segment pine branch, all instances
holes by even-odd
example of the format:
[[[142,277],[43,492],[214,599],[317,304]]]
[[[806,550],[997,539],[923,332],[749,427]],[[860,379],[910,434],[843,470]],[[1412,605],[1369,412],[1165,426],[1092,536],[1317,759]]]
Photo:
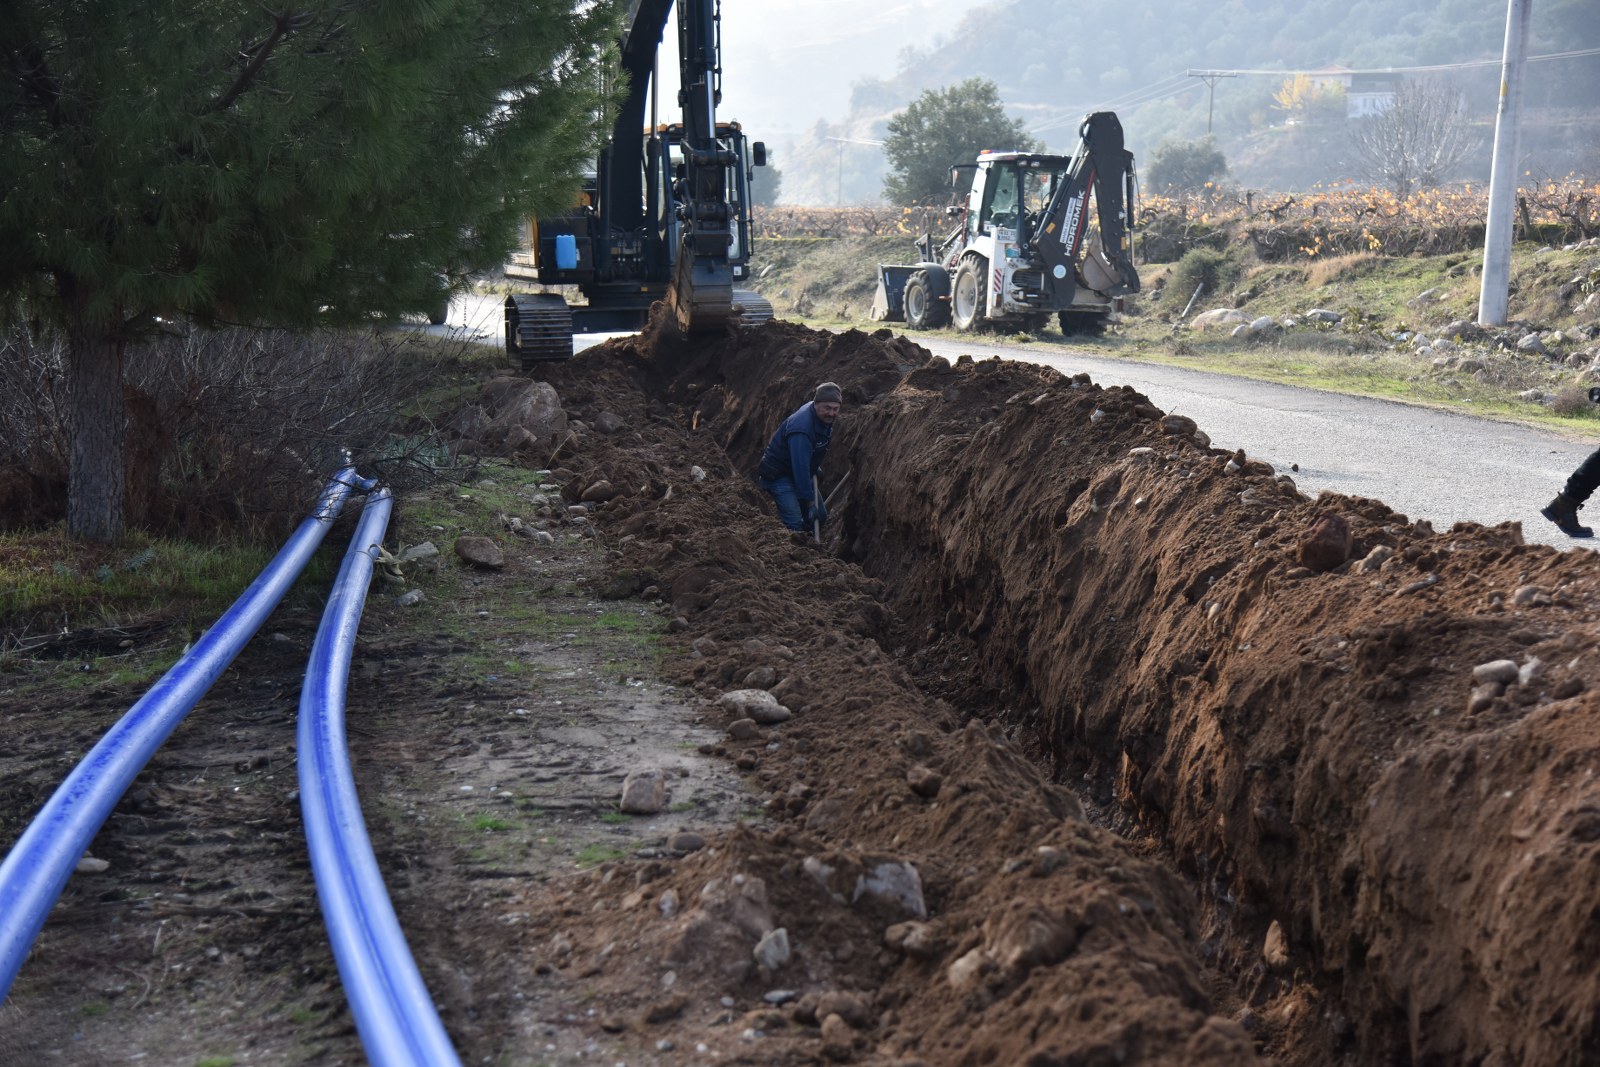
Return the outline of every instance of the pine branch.
[[[52,127],[61,128],[64,120],[60,106],[60,86],[50,71],[43,53],[35,42],[30,42],[19,50],[11,50],[12,62],[25,95],[31,97],[41,105]]]
[[[250,57],[249,61],[229,88],[209,106],[203,110],[201,114],[211,114],[225,110],[249,89],[275,50],[289,35],[310,25],[314,18],[313,14],[306,12],[297,13],[287,11],[274,17],[274,27],[265,39],[241,49],[241,56]]]

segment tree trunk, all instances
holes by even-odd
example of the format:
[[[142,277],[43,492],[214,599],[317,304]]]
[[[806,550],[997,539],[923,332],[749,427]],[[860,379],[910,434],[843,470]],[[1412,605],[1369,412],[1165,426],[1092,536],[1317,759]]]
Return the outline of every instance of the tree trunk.
[[[125,474],[123,458],[125,423],[122,344],[107,331],[86,320],[80,308],[74,317],[68,342],[70,405],[69,431],[71,435],[68,492],[68,531],[74,538],[115,543],[124,533]]]

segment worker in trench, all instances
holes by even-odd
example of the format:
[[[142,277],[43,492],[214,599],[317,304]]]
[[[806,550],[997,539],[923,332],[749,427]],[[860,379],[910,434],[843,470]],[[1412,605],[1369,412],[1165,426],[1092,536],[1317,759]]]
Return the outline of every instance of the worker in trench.
[[[836,383],[824,382],[816,387],[813,398],[787,417],[777,429],[763,453],[758,473],[758,485],[775,500],[779,518],[788,529],[802,532],[814,523],[818,529],[828,514],[815,482],[830,443],[834,423],[842,408],[842,391]]]

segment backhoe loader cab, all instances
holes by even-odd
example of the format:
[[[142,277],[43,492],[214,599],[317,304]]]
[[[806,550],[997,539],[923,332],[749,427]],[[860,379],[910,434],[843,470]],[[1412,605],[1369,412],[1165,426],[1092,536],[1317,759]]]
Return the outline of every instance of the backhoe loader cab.
[[[913,328],[935,328],[949,324],[968,332],[990,322],[1025,329],[1040,329],[1054,316],[1066,334],[1100,332],[1139,286],[1130,248],[1135,193],[1132,155],[1123,148],[1121,126],[1113,113],[1101,112],[1084,119],[1079,149],[1073,156],[990,151],[952,169],[953,182],[970,177],[964,201],[947,210],[960,224],[936,246],[930,232],[918,242],[919,263],[880,265],[872,318],[881,321],[904,321]]]

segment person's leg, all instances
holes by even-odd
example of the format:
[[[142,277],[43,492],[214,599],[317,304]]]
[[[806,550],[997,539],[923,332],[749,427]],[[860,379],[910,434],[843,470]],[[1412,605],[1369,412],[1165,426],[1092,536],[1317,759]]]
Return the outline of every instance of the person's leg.
[[[1564,488],[1550,503],[1541,510],[1541,514],[1555,524],[1570,537],[1585,538],[1593,536],[1593,530],[1580,524],[1577,511],[1600,485],[1600,450],[1596,450],[1570,475]]]
[[[1581,507],[1600,485],[1600,450],[1596,450],[1569,476],[1562,494],[1575,508]]]
[[[797,494],[792,480],[788,477],[781,477],[773,480],[761,479],[759,483],[761,488],[768,492],[774,499],[780,519],[786,528],[796,531],[803,530],[804,526]]]

